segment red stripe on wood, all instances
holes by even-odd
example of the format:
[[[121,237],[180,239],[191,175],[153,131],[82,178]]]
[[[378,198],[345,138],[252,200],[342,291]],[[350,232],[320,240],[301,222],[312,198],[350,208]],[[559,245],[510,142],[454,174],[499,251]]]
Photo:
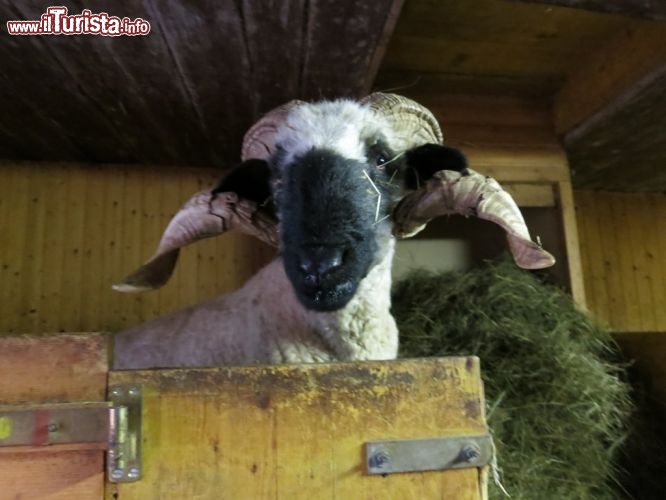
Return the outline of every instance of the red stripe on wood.
[[[44,446],[48,444],[48,429],[50,413],[48,410],[37,410],[35,413],[35,424],[33,433],[32,446]]]

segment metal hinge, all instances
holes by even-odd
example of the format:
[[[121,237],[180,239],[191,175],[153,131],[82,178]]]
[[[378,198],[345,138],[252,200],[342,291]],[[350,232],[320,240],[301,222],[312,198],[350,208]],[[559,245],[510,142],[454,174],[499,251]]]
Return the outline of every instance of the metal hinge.
[[[141,459],[141,429],[142,395],[141,387],[137,385],[116,385],[110,387],[108,397],[113,405],[110,410],[107,457],[107,476],[110,482],[131,482],[139,480],[142,474]]]
[[[491,436],[487,434],[468,436],[457,436],[427,439],[392,440],[369,442],[365,444],[366,452],[366,473],[371,474],[385,474],[407,472],[416,472],[434,470],[442,470],[473,467],[482,467],[490,463],[493,453],[493,446]]]
[[[34,447],[54,445],[80,445],[87,449],[97,448],[106,450],[107,476],[110,482],[131,482],[139,480],[142,474],[141,463],[141,424],[142,396],[141,387],[137,385],[117,385],[109,387],[108,402],[93,402],[14,406],[0,406],[0,448],[15,448],[18,452],[23,447]]]

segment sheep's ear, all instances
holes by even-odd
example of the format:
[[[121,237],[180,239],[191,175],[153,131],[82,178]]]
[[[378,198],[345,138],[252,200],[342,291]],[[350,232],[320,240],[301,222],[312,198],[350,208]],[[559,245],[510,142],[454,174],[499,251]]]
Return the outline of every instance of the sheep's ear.
[[[228,192],[235,193],[239,198],[252,201],[259,206],[265,206],[271,195],[270,190],[270,170],[267,162],[259,159],[251,159],[245,161],[230,171],[219,183],[212,191],[213,196],[219,193]]]
[[[449,170],[459,172],[465,174],[467,171],[467,160],[463,153],[454,148],[437,144],[426,144],[407,151],[406,156],[407,168],[405,172],[405,188],[409,190],[418,189],[435,175],[436,172],[443,170]]]

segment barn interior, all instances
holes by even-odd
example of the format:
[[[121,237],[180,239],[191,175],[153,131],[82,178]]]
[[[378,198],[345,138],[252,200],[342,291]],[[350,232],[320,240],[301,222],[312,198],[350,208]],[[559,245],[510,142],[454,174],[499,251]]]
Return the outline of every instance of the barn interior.
[[[659,406],[666,400],[666,140],[663,125],[666,101],[666,4],[658,1],[604,0],[381,0],[360,3],[349,0],[229,1],[141,1],[63,0],[71,14],[87,9],[150,22],[150,33],[144,36],[12,36],[2,29],[0,50],[0,331],[4,335],[117,331],[237,288],[273,257],[274,250],[246,236],[234,234],[205,241],[185,251],[169,286],[148,295],[124,295],[113,292],[109,286],[150,256],[172,214],[194,192],[212,185],[238,162],[242,134],[265,112],[292,99],[312,100],[363,96],[373,91],[396,92],[422,103],[434,113],[442,126],[446,143],[464,151],[473,168],[502,182],[520,205],[531,230],[559,260],[549,278],[569,292],[578,306],[609,328],[633,363],[646,395]],[[504,236],[483,222],[452,218],[440,220],[403,247],[399,264],[406,268],[412,260],[438,268],[465,269],[505,251]],[[9,0],[0,5],[1,20],[38,20],[50,4],[40,1]]]

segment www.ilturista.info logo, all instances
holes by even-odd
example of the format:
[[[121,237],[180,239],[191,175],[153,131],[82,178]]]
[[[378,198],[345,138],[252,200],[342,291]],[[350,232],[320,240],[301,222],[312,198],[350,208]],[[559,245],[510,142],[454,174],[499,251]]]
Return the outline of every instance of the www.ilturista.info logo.
[[[140,18],[131,21],[128,17],[120,18],[116,16],[110,16],[106,13],[93,14],[90,10],[84,9],[80,15],[67,15],[68,9],[63,6],[48,7],[46,13],[42,14],[39,21],[7,21],[7,28],[10,35],[71,35],[90,34],[106,36],[126,36],[147,35],[151,30],[150,23]]]

